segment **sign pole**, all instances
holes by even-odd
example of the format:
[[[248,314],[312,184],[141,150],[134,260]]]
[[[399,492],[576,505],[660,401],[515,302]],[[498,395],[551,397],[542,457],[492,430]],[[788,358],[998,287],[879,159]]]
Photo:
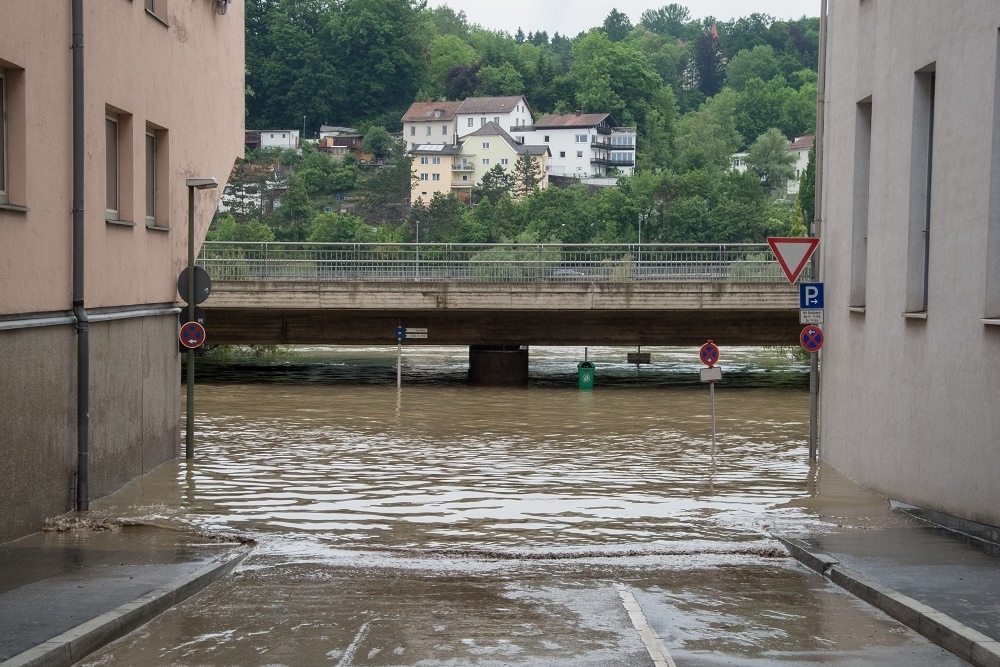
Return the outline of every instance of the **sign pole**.
[[[194,267],[195,263],[194,250],[194,187],[188,186],[188,237],[187,241],[188,271],[187,299],[188,303],[188,321],[195,322],[195,284]],[[186,441],[185,458],[191,461],[194,457],[194,440],[193,436],[194,424],[194,387],[195,357],[193,348],[189,348],[187,351],[186,366]]]
[[[402,345],[400,339],[397,343],[397,389],[401,389],[401,353]]]
[[[811,352],[810,373],[810,421],[809,444],[809,460],[816,463],[818,456],[818,396],[819,380],[818,376],[819,372],[818,352]]]
[[[716,421],[715,398],[714,386],[715,381],[709,382],[710,391],[711,411],[712,433],[712,449],[711,453],[713,460],[716,454]]]

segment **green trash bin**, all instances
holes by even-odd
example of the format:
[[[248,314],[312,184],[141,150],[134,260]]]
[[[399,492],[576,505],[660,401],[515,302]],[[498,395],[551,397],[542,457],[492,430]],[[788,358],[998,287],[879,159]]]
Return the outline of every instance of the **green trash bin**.
[[[580,390],[592,390],[594,386],[595,372],[595,366],[592,362],[586,361],[578,363],[578,386]]]

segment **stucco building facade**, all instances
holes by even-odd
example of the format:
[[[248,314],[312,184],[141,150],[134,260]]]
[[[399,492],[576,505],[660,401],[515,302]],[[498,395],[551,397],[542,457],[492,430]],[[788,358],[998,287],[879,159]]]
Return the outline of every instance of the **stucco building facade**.
[[[78,379],[82,370],[89,392],[89,498],[102,497],[180,452],[180,390],[176,280],[186,262],[188,177],[216,177],[220,188],[195,193],[195,234],[198,244],[207,231],[221,188],[243,148],[243,4],[203,0],[106,0],[82,3],[83,101],[74,105],[73,2],[5,1],[0,29],[0,82],[4,119],[0,151],[0,342],[5,358],[4,381],[0,385],[0,480],[5,490],[0,505],[0,541],[40,529],[43,518],[74,509],[78,452]],[[74,197],[74,118],[83,120],[83,190]],[[89,318],[89,368],[79,368],[77,341],[82,312]],[[74,263],[74,210],[82,212],[83,262]]]
[[[820,457],[855,479],[893,499],[989,525],[1000,526],[1000,198],[1000,5],[993,0],[967,0],[958,4],[933,0],[865,0],[830,3],[828,68],[821,255],[827,302],[821,405]]]

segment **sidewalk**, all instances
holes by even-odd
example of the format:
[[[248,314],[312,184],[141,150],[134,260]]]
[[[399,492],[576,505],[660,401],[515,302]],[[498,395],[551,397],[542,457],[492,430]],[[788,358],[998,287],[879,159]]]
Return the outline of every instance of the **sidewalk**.
[[[948,517],[906,506],[893,505],[899,520],[873,529],[843,529],[836,532],[785,538],[778,537],[799,561],[938,644],[978,667],[1000,667],[1000,544],[947,529],[933,522],[948,523]],[[995,529],[967,524],[960,527],[991,537],[995,536]]]
[[[136,526],[97,531],[86,529],[63,532],[41,532],[16,541],[0,544],[0,639],[0,667],[39,665],[68,667],[96,649],[124,635],[229,573],[248,553],[248,548],[232,543],[216,543],[177,531],[145,526]]]

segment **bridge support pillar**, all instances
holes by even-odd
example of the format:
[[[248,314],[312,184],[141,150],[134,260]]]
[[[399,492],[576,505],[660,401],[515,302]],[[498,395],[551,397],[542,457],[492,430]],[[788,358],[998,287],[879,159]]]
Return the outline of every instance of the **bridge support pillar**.
[[[469,373],[472,383],[476,385],[501,386],[523,386],[528,384],[528,363],[529,353],[527,345],[474,345],[469,347]]]

